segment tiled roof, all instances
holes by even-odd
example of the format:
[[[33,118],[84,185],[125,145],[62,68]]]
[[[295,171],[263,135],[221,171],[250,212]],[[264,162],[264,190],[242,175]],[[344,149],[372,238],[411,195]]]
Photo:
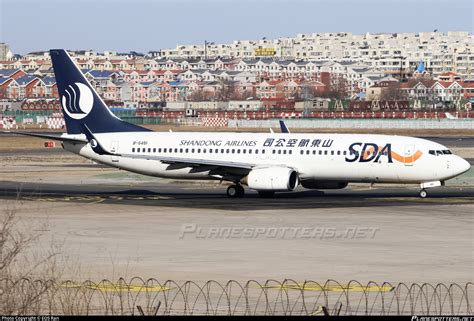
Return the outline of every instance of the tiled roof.
[[[17,72],[21,70],[22,69],[5,69],[1,70],[0,68],[0,76],[6,77],[10,77],[11,76]]]
[[[33,75],[28,74],[24,76],[17,79],[16,78],[16,82],[20,85],[26,85],[33,81],[33,80],[37,79],[37,77]]]
[[[108,78],[114,73],[113,71],[103,70],[92,70],[88,71],[88,74],[95,78]]]
[[[151,86],[151,85],[155,83],[155,81],[149,81],[145,82],[141,82],[139,83],[145,87]]]
[[[13,78],[5,77],[0,77],[0,85],[2,85],[9,80]]]
[[[49,86],[52,85],[56,84],[56,82],[55,77],[44,77],[42,80],[45,84]]]

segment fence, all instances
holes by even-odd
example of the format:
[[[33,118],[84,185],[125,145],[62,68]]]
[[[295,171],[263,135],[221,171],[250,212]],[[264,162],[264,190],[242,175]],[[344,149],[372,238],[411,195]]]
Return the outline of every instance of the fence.
[[[284,121],[289,128],[339,128],[352,129],[356,128],[373,129],[434,129],[474,129],[474,119],[432,119],[402,120],[396,119],[392,120],[386,119],[320,119],[316,120],[302,119],[290,119]],[[229,119],[228,123],[228,127],[236,128],[240,127],[247,128],[262,128],[279,127],[278,120],[241,120]]]
[[[136,277],[128,281],[121,278],[115,283],[105,279],[97,283],[90,281],[78,283],[72,281],[60,282],[22,279],[15,282],[11,280],[0,280],[0,309],[2,314],[33,314],[74,315],[95,314],[118,315],[172,315],[176,314],[195,315],[316,315],[320,314],[339,315],[453,315],[473,315],[471,303],[474,292],[474,283],[458,284],[410,284],[400,283],[396,284],[368,282],[363,284],[357,281],[351,281],[345,284],[332,280],[321,283],[310,281],[299,282],[292,280],[259,282],[254,280],[243,282],[234,281],[220,282],[211,280],[200,284],[192,281],[179,282],[170,280],[161,283],[155,279],[144,280]]]

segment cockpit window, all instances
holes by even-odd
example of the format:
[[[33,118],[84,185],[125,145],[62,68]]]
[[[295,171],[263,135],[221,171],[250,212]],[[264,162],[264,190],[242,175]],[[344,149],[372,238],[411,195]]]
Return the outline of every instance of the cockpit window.
[[[449,150],[429,150],[429,154],[437,156],[444,155],[449,155],[453,153]]]

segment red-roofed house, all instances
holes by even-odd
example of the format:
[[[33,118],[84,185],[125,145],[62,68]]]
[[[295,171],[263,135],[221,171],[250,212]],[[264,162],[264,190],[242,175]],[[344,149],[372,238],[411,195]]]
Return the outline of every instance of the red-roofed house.
[[[464,98],[469,99],[474,99],[474,81],[464,81],[458,83],[462,86],[463,92],[463,94]]]
[[[447,82],[459,81],[461,80],[461,76],[458,74],[454,72],[445,72],[443,73],[442,73],[438,76],[438,80],[441,81],[449,81]]]
[[[299,95],[299,85],[296,81],[292,80],[285,80],[280,82],[279,82],[275,85],[276,93],[276,97],[279,98],[294,98]]]
[[[8,96],[8,89],[9,85],[13,80],[13,78],[1,78],[0,76],[0,99],[10,98]]]
[[[277,98],[277,94],[276,85],[281,82],[277,80],[266,80],[256,84],[255,89],[256,97],[259,98]]]

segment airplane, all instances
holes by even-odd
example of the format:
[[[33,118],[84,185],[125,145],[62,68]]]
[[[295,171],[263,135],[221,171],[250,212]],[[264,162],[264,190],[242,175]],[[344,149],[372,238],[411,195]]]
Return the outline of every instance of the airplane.
[[[64,49],[54,49],[50,52],[67,132],[59,136],[37,133],[17,132],[21,134],[61,141],[64,149],[93,161],[136,173],[163,178],[224,181],[232,183],[227,187],[227,196],[232,197],[244,197],[244,186],[257,191],[261,197],[271,197],[276,192],[292,191],[299,185],[308,189],[343,189],[350,183],[379,183],[420,184],[419,197],[428,197],[427,189],[444,185],[445,181],[462,174],[470,169],[470,164],[465,160],[453,154],[447,147],[425,139],[401,136],[362,134],[290,133],[285,123],[280,123],[281,133],[181,132],[156,132],[121,120],[112,113]]]

